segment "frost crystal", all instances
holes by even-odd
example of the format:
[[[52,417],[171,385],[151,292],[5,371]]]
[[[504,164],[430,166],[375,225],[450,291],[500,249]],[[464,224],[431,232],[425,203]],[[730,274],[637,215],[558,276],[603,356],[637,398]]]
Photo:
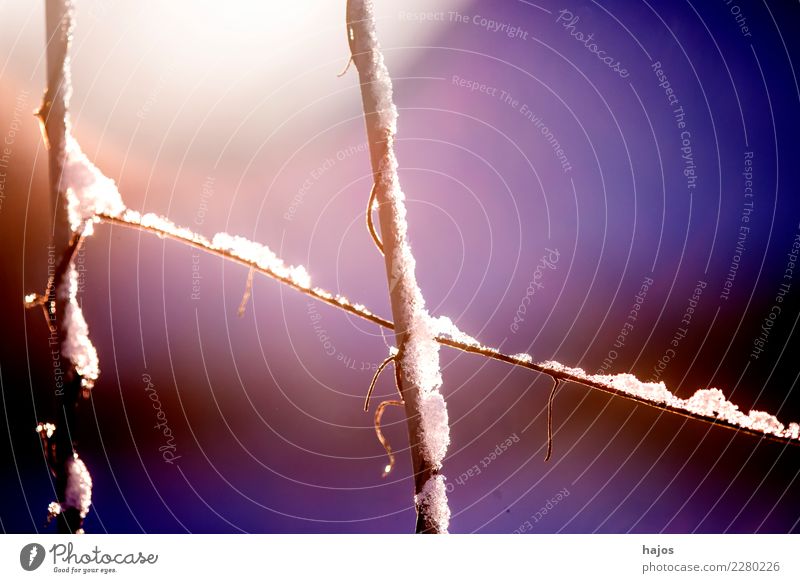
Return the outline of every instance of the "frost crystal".
[[[85,155],[71,132],[71,123],[68,111],[72,94],[71,69],[71,60],[68,53],[63,63],[62,81],[56,89],[56,100],[60,99],[63,103],[65,114],[64,122],[65,128],[63,152],[57,152],[63,165],[61,179],[66,196],[67,212],[71,230],[89,236],[92,232],[92,224],[97,213],[104,213],[118,217],[125,209],[121,196],[114,181],[104,175]],[[72,31],[74,27],[74,8],[71,2],[67,2],[65,6],[64,33],[67,40],[67,52],[71,43]]]
[[[393,101],[393,91],[391,78],[387,69],[377,36],[374,13],[374,6],[372,0],[365,0],[364,5],[364,28],[367,36],[362,42],[366,45],[374,62],[372,68],[376,73],[376,83],[375,92],[377,99],[377,111],[379,118],[379,125],[389,131],[393,137],[396,127],[397,111]]]
[[[138,225],[158,231],[161,237],[168,235],[194,243],[200,244],[208,247],[212,244],[204,237],[195,233],[188,228],[180,227],[168,219],[159,215],[152,213],[147,213],[143,215],[133,210],[126,210],[122,216],[122,220],[129,224]]]
[[[56,428],[53,423],[39,423],[36,428],[37,433],[44,436],[48,439],[51,438]]]
[[[95,348],[89,338],[88,327],[77,299],[78,279],[78,274],[73,264],[70,264],[60,291],[61,297],[66,301],[64,315],[65,337],[62,346],[62,354],[69,359],[82,379],[82,386],[88,389],[92,388],[99,375],[99,359]]]
[[[92,479],[83,461],[82,461],[75,452],[72,459],[67,461],[67,469],[68,475],[63,508],[74,508],[79,510],[81,518],[85,518],[89,511],[92,501]]]
[[[439,365],[439,344],[435,341],[430,318],[425,310],[420,308],[423,304],[419,290],[414,284],[418,302],[405,306],[412,309],[412,327],[407,334],[401,359],[403,373],[408,380],[419,389],[420,437],[422,451],[429,463],[435,468],[439,469],[450,442],[448,415],[445,401],[438,389],[443,385]]]
[[[373,313],[362,304],[351,302],[348,298],[341,295],[335,295],[321,288],[310,288],[311,280],[305,267],[301,265],[287,267],[283,260],[266,246],[245,238],[224,233],[217,233],[212,241],[188,228],[179,226],[163,216],[151,213],[143,214],[127,208],[117,219],[130,226],[141,226],[163,238],[168,236],[206,249],[211,252],[217,252],[236,257],[256,266],[270,274],[288,281],[300,288],[306,289],[319,298],[332,302],[356,312],[367,318],[375,317]],[[35,294],[31,294],[35,302]]]
[[[443,316],[433,319],[433,326],[437,336],[465,344],[477,348],[487,348],[473,337],[460,330],[452,321],[449,317]]]
[[[306,289],[310,289],[310,277],[304,266],[288,266],[273,252],[266,246],[242,237],[230,235],[226,233],[218,233],[212,238],[211,247],[225,251],[248,262],[254,263],[260,267],[268,270],[280,277],[288,280],[297,286]]]
[[[67,130],[63,179],[66,191],[68,218],[72,232],[77,232],[83,229],[85,224],[88,229],[83,235],[91,234],[91,225],[93,220],[98,213],[103,213],[114,216],[119,216],[125,209],[121,196],[114,181],[103,174],[86,156],[81,149],[78,143]]]
[[[252,264],[303,289],[311,289],[311,278],[303,265],[289,266],[267,246],[242,237],[222,232],[215,235],[211,240],[184,227],[180,227],[165,217],[151,213],[144,214],[128,209],[121,215],[120,220],[130,225],[145,227],[162,237],[167,236],[200,246],[212,251],[219,251]],[[341,305],[351,307],[365,315],[372,315],[362,304],[351,305],[347,298],[329,293],[319,288],[311,290],[317,295],[328,300],[334,300]]]
[[[438,532],[446,534],[448,530],[450,518],[450,512],[446,492],[445,478],[441,475],[435,475],[428,479],[422,488],[420,493],[415,496],[415,503],[420,510],[430,519]]]

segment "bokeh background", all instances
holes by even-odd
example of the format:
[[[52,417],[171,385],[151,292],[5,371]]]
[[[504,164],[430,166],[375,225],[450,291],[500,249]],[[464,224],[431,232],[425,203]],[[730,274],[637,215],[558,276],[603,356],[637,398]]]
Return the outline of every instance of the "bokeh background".
[[[800,277],[789,254],[800,229],[799,107],[800,8],[796,2],[530,1],[411,0],[377,3],[378,25],[400,112],[397,148],[420,281],[432,313],[448,316],[487,344],[596,371],[633,372],[643,379],[660,379],[684,398],[698,388],[721,387],[743,410],[766,409],[786,422],[800,419],[798,316]],[[140,232],[100,225],[81,253],[81,299],[103,371],[74,435],[94,480],[94,505],[85,525],[88,532],[411,532],[414,520],[406,428],[399,409],[385,414],[386,433],[399,453],[396,471],[382,480],[385,456],[361,403],[373,372],[392,340],[373,327],[258,276],[244,317],[236,314],[248,274],[244,268]],[[207,236],[223,230],[264,242],[291,263],[307,265],[314,284],[363,302],[382,315],[389,315],[384,266],[363,224],[370,179],[356,70],[337,78],[348,60],[343,2],[79,1],[73,56],[73,125],[84,150],[118,184],[129,208],[162,214]],[[548,378],[443,348],[441,358],[453,439],[443,468],[449,484],[453,532],[798,532],[800,450],[667,414],[575,385],[563,385],[555,398],[553,460],[544,463]],[[49,211],[46,155],[32,111],[38,106],[44,83],[44,2],[0,1],[0,139],[4,140],[0,218],[2,250],[0,385],[2,396],[0,527],[5,532],[41,532],[53,489],[34,426],[52,417],[52,381],[45,323],[39,313],[25,313],[21,296],[45,286]],[[696,178],[690,189],[680,130],[654,65],[665,73],[684,112]],[[146,379],[150,379],[174,437],[176,461],[166,463]],[[623,343],[616,342],[637,296],[651,279],[638,316]],[[626,74],[607,66],[571,33],[587,34]],[[510,327],[528,289],[536,289],[517,331]],[[688,326],[682,323],[698,281],[705,285]],[[775,315],[762,353],[752,351],[770,313]],[[745,197],[746,153],[752,153],[753,197]],[[394,395],[389,374],[378,385],[378,398]],[[682,336],[668,363],[663,360],[676,333]],[[536,268],[553,251],[559,258],[550,267]],[[492,460],[491,453],[509,438],[513,444]]]

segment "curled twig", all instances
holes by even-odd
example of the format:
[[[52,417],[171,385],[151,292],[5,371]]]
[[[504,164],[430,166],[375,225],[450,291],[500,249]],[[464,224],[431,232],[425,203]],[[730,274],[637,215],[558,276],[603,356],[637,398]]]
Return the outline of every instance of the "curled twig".
[[[343,70],[339,73],[338,72],[337,77],[342,77],[347,73],[349,69],[351,64],[353,63],[353,58],[351,54],[348,59],[347,63]]]
[[[546,462],[550,460],[552,453],[553,438],[552,435],[552,421],[553,403],[555,395],[561,381],[557,377],[552,377],[554,382],[553,387],[548,399],[547,410],[547,450],[544,462]]]
[[[253,278],[254,273],[254,269],[251,267],[249,271],[244,292],[239,306],[237,312],[238,317],[243,317],[245,313],[247,303],[250,298],[252,294]]]
[[[380,428],[380,424],[384,409],[388,406],[404,406],[405,402],[396,400],[389,400],[380,403],[376,410],[374,420],[374,427],[378,439],[385,449],[389,459],[389,463],[385,467],[381,477],[385,477],[390,473],[394,466],[395,462],[395,457],[388,441],[384,436]]]
[[[369,232],[376,246],[383,255],[384,253],[384,249],[383,244],[375,228],[373,219],[373,215],[376,197],[376,185],[373,184],[367,207],[366,216],[366,221]]]
[[[377,369],[371,381],[365,400],[364,407],[364,412],[368,411],[370,399],[373,391],[376,385],[378,379],[380,375],[383,371],[386,366],[391,362],[395,361],[397,357],[397,353],[395,353],[386,358],[380,365]]]

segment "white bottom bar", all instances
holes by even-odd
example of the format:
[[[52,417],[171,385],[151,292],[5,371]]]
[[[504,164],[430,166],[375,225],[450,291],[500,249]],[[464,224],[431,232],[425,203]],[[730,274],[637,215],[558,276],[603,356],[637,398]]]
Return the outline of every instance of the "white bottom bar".
[[[443,580],[484,581],[646,581],[650,580],[779,582],[800,580],[800,537],[789,535],[465,535],[436,536],[390,535],[111,535],[60,536],[8,535],[0,536],[0,581],[160,581],[187,580],[235,582],[255,578],[260,581],[373,581],[377,583]]]

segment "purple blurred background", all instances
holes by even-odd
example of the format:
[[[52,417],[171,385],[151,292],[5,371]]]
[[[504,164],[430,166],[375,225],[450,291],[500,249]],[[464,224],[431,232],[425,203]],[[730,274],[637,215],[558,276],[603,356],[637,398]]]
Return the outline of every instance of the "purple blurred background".
[[[790,2],[516,2],[378,2],[379,28],[400,114],[397,147],[420,283],[433,315],[446,315],[487,344],[595,371],[632,372],[644,379],[660,379],[684,398],[699,388],[718,387],[743,409],[769,410],[786,422],[800,419],[798,318],[800,274],[787,272],[793,242],[800,231],[797,58],[800,54],[800,7]],[[75,436],[94,480],[94,505],[85,525],[88,532],[411,532],[414,521],[406,429],[399,409],[384,416],[387,435],[399,454],[395,472],[381,480],[385,456],[362,404],[374,367],[388,354],[382,331],[259,276],[244,318],[236,317],[247,269],[143,233],[101,225],[81,253],[82,302],[103,371]],[[307,265],[314,284],[364,303],[383,316],[389,312],[383,265],[362,218],[371,184],[356,72],[337,78],[347,60],[343,2],[249,4],[79,1],[74,58],[73,124],[85,152],[118,184],[129,208],[160,213],[207,236],[223,230],[265,243],[290,263]],[[453,439],[443,468],[450,487],[451,532],[798,532],[800,450],[670,415],[573,385],[562,385],[555,400],[554,459],[545,464],[547,377],[443,348],[441,358]],[[3,326],[0,372],[3,414],[0,526],[6,532],[41,532],[53,490],[34,426],[52,416],[50,365],[45,322],[22,308],[22,295],[45,285],[48,208],[46,155],[33,116],[43,89],[44,41],[43,2],[0,2],[0,136],[7,150],[0,210]],[[151,393],[155,392],[174,437],[174,463],[165,462]],[[638,295],[645,299],[623,343],[616,342]],[[760,355],[753,348],[774,306],[780,306]],[[510,327],[528,290],[536,290],[516,332]],[[697,285],[704,287],[688,326],[682,322]],[[752,197],[745,197],[745,161],[752,153]],[[376,398],[393,396],[392,375],[382,377]],[[670,104],[658,71],[669,81],[676,103]],[[675,108],[683,106],[685,128],[678,128]],[[776,300],[781,283],[791,284],[782,302]],[[614,59],[609,67],[587,45]],[[509,438],[512,444],[492,459],[492,452]]]

